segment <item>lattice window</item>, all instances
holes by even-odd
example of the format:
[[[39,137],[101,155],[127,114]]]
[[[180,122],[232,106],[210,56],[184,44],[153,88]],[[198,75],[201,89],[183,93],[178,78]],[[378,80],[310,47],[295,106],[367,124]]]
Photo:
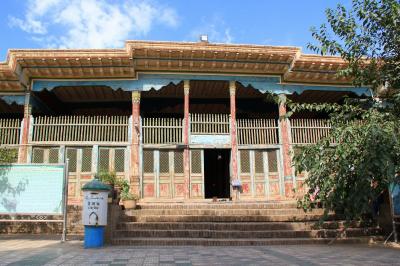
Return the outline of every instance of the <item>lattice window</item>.
[[[183,161],[183,151],[175,151],[174,154],[174,172],[177,173],[182,173],[184,172]]]
[[[196,151],[191,151],[191,171],[192,173],[196,173],[201,174],[202,172],[201,152],[200,150],[194,150]]]
[[[49,155],[48,159],[49,163],[58,163],[59,161],[59,149],[57,148],[50,148],[49,151]]]
[[[240,159],[241,173],[250,173],[250,151],[248,150],[240,150]]]
[[[77,170],[77,149],[69,148],[67,150],[67,159],[69,159],[68,164],[68,171],[71,172],[76,172]]]
[[[115,172],[124,172],[125,168],[125,149],[115,149],[115,154],[114,162]]]
[[[260,174],[264,173],[263,160],[263,153],[264,152],[255,150],[254,153],[255,172],[255,173]]]
[[[40,148],[33,148],[32,155],[32,163],[44,163],[44,149]]]
[[[159,159],[159,165],[160,173],[169,173],[169,152],[167,151],[160,151],[159,154],[160,158]]]
[[[82,151],[82,159],[81,172],[91,172],[92,170],[92,148],[83,148]]]
[[[154,171],[154,158],[153,151],[151,150],[144,150],[143,153],[143,172],[146,173],[153,173]]]
[[[106,148],[100,148],[99,151],[99,153],[98,168],[100,172],[109,171],[109,161],[110,149]]]
[[[268,164],[269,172],[276,172],[278,171],[277,154],[276,150],[272,150],[268,151]]]

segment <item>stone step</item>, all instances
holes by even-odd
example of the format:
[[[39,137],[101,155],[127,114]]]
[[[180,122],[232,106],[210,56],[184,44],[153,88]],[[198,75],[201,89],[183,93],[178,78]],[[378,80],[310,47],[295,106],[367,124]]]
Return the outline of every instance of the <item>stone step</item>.
[[[235,215],[246,216],[269,215],[301,215],[307,213],[302,209],[241,209],[236,208],[234,209],[152,209],[132,210],[128,210],[124,212],[128,216],[156,215],[190,215],[195,216],[199,215],[220,216]],[[316,215],[323,215],[324,211],[323,209],[315,209],[308,213]]]
[[[315,222],[235,222],[227,223],[199,222],[195,223],[175,222],[170,223],[160,222],[122,222],[116,225],[118,230],[222,230],[220,231],[226,230],[237,231],[241,230],[246,231],[280,230],[307,230],[323,228],[324,229],[339,229],[344,227],[344,221],[328,221],[321,224],[321,226]],[[353,228],[362,226],[359,222],[354,222],[349,226]]]
[[[297,202],[293,201],[281,202],[283,201],[278,201],[274,202],[220,202],[198,203],[138,203],[138,209],[164,209],[162,210],[169,209],[202,209],[278,209],[297,208]]]
[[[126,216],[122,218],[122,222],[186,222],[280,222],[311,221],[317,221],[321,219],[321,215],[306,213],[305,214],[291,215],[260,215],[254,216],[232,215],[223,215],[219,216],[213,215],[150,215],[130,216]],[[336,220],[341,217],[334,215],[329,215],[327,220]]]
[[[199,238],[131,238],[127,237],[115,238],[112,240],[112,244],[117,245],[133,245],[138,246],[142,245],[163,246],[193,245],[210,246],[247,246],[276,245],[287,245],[294,244],[298,245],[309,244],[327,244],[331,242],[338,244],[342,244],[346,243],[351,244],[363,244],[382,240],[382,237],[377,237],[372,237],[340,238],[339,239],[329,238],[261,238],[253,239],[255,238],[247,239],[244,238],[240,239],[221,239]]]
[[[233,239],[240,239],[244,238],[248,239],[255,238],[334,238],[341,235],[341,230],[323,230],[283,230],[261,231],[227,231],[205,230],[116,230],[114,237],[118,238],[122,237],[137,238],[192,238]],[[346,230],[345,237],[357,237],[375,235],[380,233],[380,228],[351,228]]]

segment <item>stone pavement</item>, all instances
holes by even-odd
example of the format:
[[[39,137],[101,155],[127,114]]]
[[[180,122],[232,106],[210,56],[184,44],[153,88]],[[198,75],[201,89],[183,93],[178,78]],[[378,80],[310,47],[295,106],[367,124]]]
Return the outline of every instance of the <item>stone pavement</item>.
[[[31,237],[20,239],[0,236],[0,265],[133,265],[264,265],[400,265],[400,249],[361,245],[321,245],[317,246],[313,245],[298,246],[294,245],[283,246],[211,247],[194,246],[160,247],[108,246],[104,248],[87,250],[83,249],[81,241],[70,241],[66,243],[61,243],[57,240],[35,239]]]

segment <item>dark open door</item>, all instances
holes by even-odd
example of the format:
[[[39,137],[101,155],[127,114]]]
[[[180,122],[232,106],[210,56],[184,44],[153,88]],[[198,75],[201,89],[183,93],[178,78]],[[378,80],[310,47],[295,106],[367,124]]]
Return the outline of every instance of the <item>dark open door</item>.
[[[230,198],[230,183],[229,170],[230,154],[230,150],[226,149],[205,149],[204,152],[204,167],[205,195],[206,198],[211,198],[215,197],[220,198]]]

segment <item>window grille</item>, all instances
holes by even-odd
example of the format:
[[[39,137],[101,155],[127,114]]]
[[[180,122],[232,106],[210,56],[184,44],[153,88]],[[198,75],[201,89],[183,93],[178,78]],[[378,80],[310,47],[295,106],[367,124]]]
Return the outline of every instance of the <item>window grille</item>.
[[[71,172],[76,172],[77,170],[77,149],[73,148],[68,148],[67,151],[67,158],[69,159],[68,166],[68,171]]]
[[[100,148],[99,151],[99,155],[98,168],[100,172],[109,171],[109,161],[110,149],[106,148]]]
[[[146,173],[153,173],[154,171],[154,159],[153,150],[144,150],[143,153],[143,172]]]
[[[33,148],[32,163],[44,163],[44,149],[40,148]]]
[[[174,172],[177,173],[182,173],[184,172],[183,161],[183,151],[175,151],[174,154]]]
[[[201,152],[200,150],[199,150],[194,150],[196,151],[191,151],[191,172],[194,173],[201,174],[202,172]]]
[[[167,151],[160,151],[159,154],[160,158],[159,161],[160,173],[169,173],[169,152]]]
[[[49,158],[48,156],[49,163],[58,163],[59,161],[59,149],[57,148],[50,148],[49,151]]]
[[[264,173],[263,160],[263,153],[264,152],[255,150],[254,153],[255,172],[255,173],[260,174]]]
[[[250,151],[248,150],[240,150],[240,161],[241,173],[250,173]]]
[[[81,171],[84,172],[91,172],[92,170],[92,148],[83,148],[82,151],[82,162]]]
[[[277,158],[277,154],[276,150],[271,150],[269,151],[268,152],[268,160],[269,172],[276,172],[278,171]]]
[[[115,154],[114,162],[115,172],[124,172],[125,170],[124,163],[125,165],[125,149],[115,149],[115,151],[114,156]]]

